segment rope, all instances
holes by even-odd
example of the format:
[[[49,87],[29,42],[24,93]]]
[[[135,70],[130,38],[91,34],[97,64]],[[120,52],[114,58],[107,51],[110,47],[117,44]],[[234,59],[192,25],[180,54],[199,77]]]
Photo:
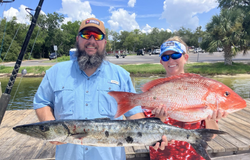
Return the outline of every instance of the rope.
[[[7,27],[7,20],[6,18],[5,30],[4,28],[3,36],[2,43],[0,51],[0,57],[1,59],[1,55],[4,41],[6,29]],[[4,18],[3,14],[6,8],[6,3],[2,14],[2,19],[4,19]],[[11,8],[11,5],[10,6]]]
[[[2,44],[1,47],[0,52],[0,56],[1,58],[1,54],[3,46],[5,36],[7,25],[7,19],[6,22],[5,28],[3,34]]]
[[[6,7],[6,3],[2,14],[2,18],[4,18],[3,15],[4,12]]]
[[[12,99],[12,101],[9,105],[9,107],[11,107],[13,103],[18,90],[24,75],[23,73],[19,82],[18,86]],[[40,27],[38,31],[35,39],[30,53],[29,56],[28,60],[29,60],[33,51],[33,50],[35,43],[40,31]],[[25,67],[25,71],[26,69],[28,67]]]
[[[18,32],[21,25],[20,24],[14,36],[14,38],[13,38],[11,43],[2,61],[2,63],[3,63],[7,55],[12,44]]]

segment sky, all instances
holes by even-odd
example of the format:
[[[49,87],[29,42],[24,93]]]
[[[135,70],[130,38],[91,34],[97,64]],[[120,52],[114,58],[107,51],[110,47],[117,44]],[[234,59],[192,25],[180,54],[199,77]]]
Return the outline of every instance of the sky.
[[[167,30],[172,32],[178,30],[182,27],[188,28],[194,31],[198,26],[202,26],[202,30],[205,30],[206,24],[210,22],[213,15],[218,15],[220,11],[216,0],[93,0],[89,1],[79,0],[44,0],[41,12],[45,14],[56,12],[64,15],[65,19],[63,23],[67,23],[68,20],[73,22],[77,20],[81,21],[87,18],[94,17],[99,19],[104,22],[105,27],[116,32],[125,31],[132,31],[135,29],[139,29],[144,33],[149,33],[155,27],[161,30]],[[17,16],[17,22],[30,24],[30,21],[27,17],[27,13],[24,8],[31,8],[35,10],[40,0],[16,0],[13,2],[0,4],[0,19],[6,17],[9,21],[13,16]]]

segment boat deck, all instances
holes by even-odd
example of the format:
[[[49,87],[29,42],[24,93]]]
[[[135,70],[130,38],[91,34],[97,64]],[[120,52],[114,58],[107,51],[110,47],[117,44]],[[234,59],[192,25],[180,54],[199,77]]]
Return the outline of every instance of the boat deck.
[[[34,110],[15,110],[13,111],[6,111],[4,118],[0,127],[0,155],[2,160],[31,159],[54,159],[55,153],[55,145],[53,145],[48,142],[44,141],[20,134],[12,130],[14,126],[36,122],[39,122],[36,116]],[[234,160],[238,159],[245,160],[250,160],[250,99],[246,99],[247,103],[247,107],[244,109],[229,115],[225,118],[219,121],[219,128],[222,130],[227,132],[228,134],[216,136],[216,138],[209,142],[208,141],[209,146],[207,150],[208,152],[214,160]],[[149,160],[149,153],[148,146],[143,146],[141,147],[136,146],[132,147],[125,147],[128,160]]]

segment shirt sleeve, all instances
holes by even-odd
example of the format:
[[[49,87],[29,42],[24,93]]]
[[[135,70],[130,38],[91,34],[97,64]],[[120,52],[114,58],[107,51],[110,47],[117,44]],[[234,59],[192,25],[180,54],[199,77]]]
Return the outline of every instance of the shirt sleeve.
[[[124,117],[129,117],[135,114],[143,112],[141,106],[137,106],[135,107],[124,114],[126,116]],[[132,81],[130,77],[130,75],[127,83],[128,89],[125,91],[128,92],[136,93],[136,92],[132,83]]]
[[[50,106],[53,110],[54,108],[54,103],[53,105],[54,96],[53,91],[49,82],[48,77],[49,76],[45,75],[36,93],[34,97],[33,103],[33,107],[34,109],[38,109],[46,106]]]

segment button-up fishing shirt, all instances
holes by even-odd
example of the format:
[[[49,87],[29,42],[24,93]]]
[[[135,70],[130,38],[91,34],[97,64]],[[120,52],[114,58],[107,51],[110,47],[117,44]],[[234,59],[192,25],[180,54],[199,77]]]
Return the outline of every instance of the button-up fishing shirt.
[[[104,61],[94,74],[89,77],[82,71],[79,68],[77,61],[67,61],[55,65],[48,70],[40,85],[34,98],[34,109],[38,109],[49,105],[54,111],[54,115],[56,119],[84,119],[107,118],[114,119],[117,109],[117,101],[107,93],[110,91],[116,91],[135,92],[129,73],[121,67],[113,64],[107,61]],[[56,145],[56,159],[61,160],[125,160],[126,158],[124,147],[97,147],[80,145],[70,144]],[[138,106],[123,114],[127,117],[131,116],[142,111],[141,107]],[[122,119],[122,117],[116,119]]]

